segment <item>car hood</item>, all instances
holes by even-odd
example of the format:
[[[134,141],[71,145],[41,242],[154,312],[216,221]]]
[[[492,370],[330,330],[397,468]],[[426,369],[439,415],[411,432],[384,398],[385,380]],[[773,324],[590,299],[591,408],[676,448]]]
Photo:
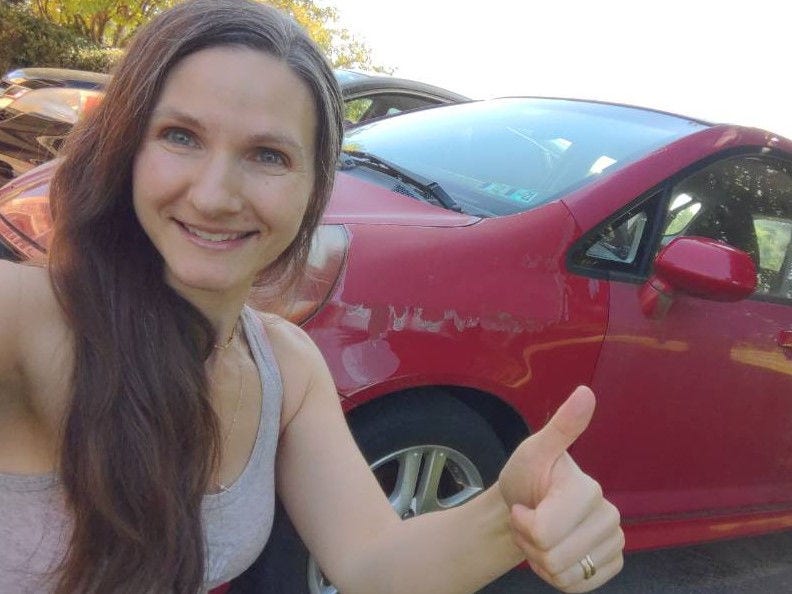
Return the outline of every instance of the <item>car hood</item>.
[[[356,178],[343,172],[338,172],[333,192],[322,222],[328,224],[374,224],[404,226],[443,227],[455,227],[466,226],[478,222],[480,218],[443,209],[391,191],[382,187]],[[48,208],[41,208],[41,204],[46,204],[49,182],[59,161],[54,160],[35,168],[11,181],[0,190],[0,218],[10,209],[27,221],[24,229],[37,229],[41,231],[33,241],[38,245],[48,246],[52,224]],[[1,224],[4,219],[0,219],[0,235],[6,235]]]
[[[447,210],[400,194],[342,172],[338,172],[330,201],[326,210],[323,222],[330,224],[349,224],[356,223],[413,226],[444,227],[466,226],[477,222],[481,218]]]

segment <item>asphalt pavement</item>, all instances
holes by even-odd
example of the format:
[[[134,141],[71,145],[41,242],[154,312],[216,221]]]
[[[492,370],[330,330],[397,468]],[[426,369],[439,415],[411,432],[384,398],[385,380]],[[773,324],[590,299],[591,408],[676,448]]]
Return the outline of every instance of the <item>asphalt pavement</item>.
[[[680,548],[630,554],[625,558],[625,566],[621,573],[595,592],[599,594],[766,594],[792,594],[792,531],[770,535]],[[484,589],[478,594],[549,594],[558,592],[535,576],[530,570],[514,570]]]

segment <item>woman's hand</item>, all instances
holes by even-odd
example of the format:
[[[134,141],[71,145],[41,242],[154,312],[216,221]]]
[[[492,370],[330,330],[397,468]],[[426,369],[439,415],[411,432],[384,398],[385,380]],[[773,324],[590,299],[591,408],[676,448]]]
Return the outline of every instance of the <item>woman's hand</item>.
[[[548,583],[567,592],[586,592],[599,586],[619,572],[623,565],[624,536],[620,526],[620,516],[616,507],[604,498],[599,484],[580,469],[566,451],[587,427],[595,409],[595,396],[587,387],[579,387],[573,392],[543,429],[520,444],[502,470],[499,480],[500,491],[511,511],[510,517],[513,540],[523,552],[531,568]]]

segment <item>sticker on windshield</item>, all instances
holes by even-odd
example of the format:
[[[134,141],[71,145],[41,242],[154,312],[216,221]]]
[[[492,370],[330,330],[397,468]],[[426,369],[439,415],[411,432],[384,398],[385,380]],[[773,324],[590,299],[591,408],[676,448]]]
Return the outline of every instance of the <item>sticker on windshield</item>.
[[[538,191],[530,189],[518,188],[506,184],[495,182],[484,182],[479,187],[480,190],[491,195],[510,200],[525,203],[530,203],[538,197]]]

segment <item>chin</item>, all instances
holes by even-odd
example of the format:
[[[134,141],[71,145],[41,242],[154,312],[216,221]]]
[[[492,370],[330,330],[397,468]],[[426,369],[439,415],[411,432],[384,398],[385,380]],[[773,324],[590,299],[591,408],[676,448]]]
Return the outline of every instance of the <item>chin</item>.
[[[252,284],[254,277],[245,277],[229,274],[229,270],[215,271],[208,270],[204,271],[193,270],[183,271],[170,269],[166,273],[166,282],[177,291],[181,289],[192,291],[201,291],[215,293],[224,293],[235,294],[241,292],[248,292]]]

